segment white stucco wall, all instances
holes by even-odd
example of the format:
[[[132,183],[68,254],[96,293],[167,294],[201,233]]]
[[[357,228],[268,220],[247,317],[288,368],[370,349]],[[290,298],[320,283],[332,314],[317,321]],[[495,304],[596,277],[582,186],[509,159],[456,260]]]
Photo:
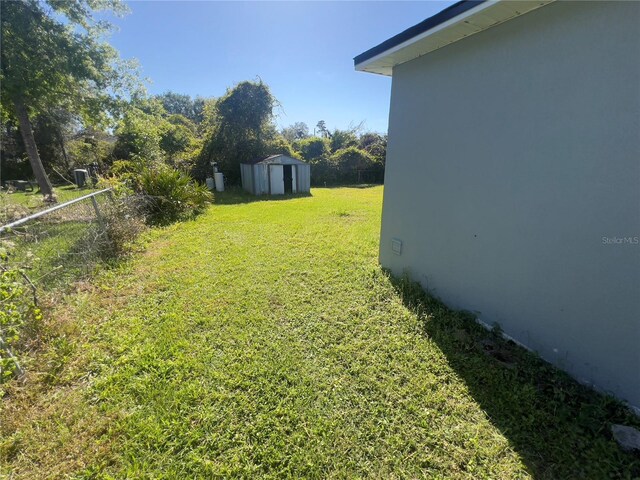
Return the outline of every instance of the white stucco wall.
[[[498,322],[504,331],[573,375],[640,407],[640,220],[640,2],[557,2],[394,68],[380,254],[381,263],[399,275],[406,269],[425,287],[453,307],[475,311],[487,323]],[[403,241],[401,256],[392,253],[393,238]],[[604,244],[613,237],[630,238],[632,243]]]

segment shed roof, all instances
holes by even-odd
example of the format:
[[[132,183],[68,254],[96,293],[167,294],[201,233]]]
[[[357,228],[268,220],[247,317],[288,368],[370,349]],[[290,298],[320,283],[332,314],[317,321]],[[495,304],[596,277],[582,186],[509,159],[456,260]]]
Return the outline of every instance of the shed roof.
[[[257,158],[247,162],[242,162],[245,164],[255,165],[256,164],[287,164],[306,165],[306,163],[292,157],[282,154],[272,155],[265,158]]]
[[[354,58],[355,70],[391,76],[393,67],[433,51],[543,6],[555,0],[461,0],[419,23],[359,55]]]

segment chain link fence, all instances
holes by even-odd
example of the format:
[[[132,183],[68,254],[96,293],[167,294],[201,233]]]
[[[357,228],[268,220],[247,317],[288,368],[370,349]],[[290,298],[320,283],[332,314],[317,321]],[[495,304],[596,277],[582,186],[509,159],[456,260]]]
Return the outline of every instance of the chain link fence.
[[[134,196],[114,197],[113,189],[107,188],[42,210],[25,216],[25,208],[0,195],[0,399],[3,394],[2,383],[11,377],[23,374],[19,357],[27,350],[30,339],[36,337],[37,325],[43,317],[38,300],[40,293],[50,292],[49,299],[57,298],[57,293],[80,279],[90,276],[98,264],[118,257],[128,252],[134,239],[144,229],[144,219],[140,212],[140,199]]]
[[[30,282],[38,289],[47,289],[60,286],[88,275],[109,247],[111,242],[108,233],[108,223],[112,219],[116,205],[111,189],[104,189],[46,209],[16,220],[11,218],[17,214],[14,206],[7,204],[0,206],[0,247],[5,257],[3,262],[9,266],[22,268]]]

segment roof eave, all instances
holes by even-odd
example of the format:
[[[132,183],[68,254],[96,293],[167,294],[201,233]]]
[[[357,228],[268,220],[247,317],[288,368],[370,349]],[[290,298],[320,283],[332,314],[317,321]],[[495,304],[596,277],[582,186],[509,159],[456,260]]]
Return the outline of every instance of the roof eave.
[[[390,76],[395,66],[414,59],[514,18],[536,9],[554,1],[555,0],[522,0],[516,1],[494,0],[464,0],[455,4],[450,7],[354,58],[355,70]]]

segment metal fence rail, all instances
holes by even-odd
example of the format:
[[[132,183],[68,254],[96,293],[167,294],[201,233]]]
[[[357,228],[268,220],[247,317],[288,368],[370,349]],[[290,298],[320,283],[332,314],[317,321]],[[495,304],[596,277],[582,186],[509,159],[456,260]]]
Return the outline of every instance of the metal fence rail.
[[[113,192],[111,188],[107,188],[63,203],[28,216],[0,227],[0,234],[8,230],[19,226],[36,219],[54,212],[61,209],[66,208],[73,204],[89,199],[91,199],[98,219],[101,215],[98,204],[95,199],[96,196],[109,192],[109,193]]]
[[[0,226],[0,247],[9,252],[7,262],[24,268],[32,282],[38,287],[58,286],[82,277],[91,272],[109,240],[106,232],[105,217],[113,214],[114,207],[112,193],[112,189],[104,189],[54,206]]]

